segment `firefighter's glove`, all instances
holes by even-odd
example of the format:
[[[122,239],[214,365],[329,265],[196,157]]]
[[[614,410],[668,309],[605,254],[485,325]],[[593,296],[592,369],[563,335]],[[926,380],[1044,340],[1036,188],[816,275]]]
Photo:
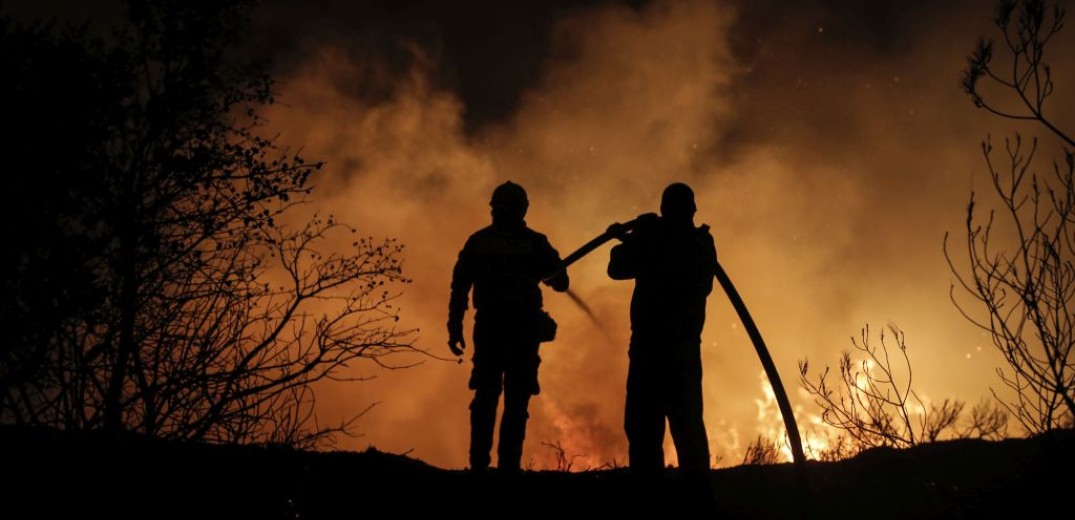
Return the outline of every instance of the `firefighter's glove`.
[[[625,239],[629,231],[629,227],[624,224],[620,223],[613,223],[607,228],[606,233],[612,237],[622,241]]]
[[[462,356],[466,347],[466,346],[463,334],[463,327],[462,320],[450,319],[447,324],[449,338],[448,343],[449,348],[454,355],[458,356]]]

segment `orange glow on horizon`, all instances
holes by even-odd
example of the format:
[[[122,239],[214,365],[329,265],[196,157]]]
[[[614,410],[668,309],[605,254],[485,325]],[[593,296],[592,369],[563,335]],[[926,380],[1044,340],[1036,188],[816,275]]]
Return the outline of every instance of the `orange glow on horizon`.
[[[925,394],[976,401],[997,384],[992,369],[1000,362],[984,337],[961,317],[948,297],[950,275],[940,247],[944,231],[960,232],[972,177],[983,172],[977,146],[991,120],[968,103],[953,85],[966,53],[988,26],[988,13],[961,33],[947,24],[922,23],[906,49],[833,50],[817,37],[835,38],[834,29],[809,23],[757,45],[804,49],[796,66],[813,72],[814,81],[798,82],[801,71],[738,61],[728,35],[737,14],[717,2],[663,0],[637,11],[608,5],[569,12],[556,26],[554,50],[540,82],[527,91],[513,119],[468,135],[463,128],[464,107],[457,97],[428,81],[436,57],[421,55],[386,100],[370,101],[350,95],[339,84],[373,69],[326,45],[280,83],[281,103],[265,115],[285,141],[302,145],[308,158],[327,162],[308,209],[330,213],[367,235],[396,237],[404,243],[404,274],[414,282],[402,288],[402,324],[420,329],[418,345],[447,358],[445,322],[452,265],[467,236],[489,222],[487,201],[493,186],[510,178],[530,192],[528,223],[565,255],[617,222],[657,209],[660,192],[668,182],[684,180],[699,194],[697,222],[711,225],[721,262],[736,283],[766,339],[798,417],[808,452],[814,456],[830,447],[813,401],[798,390],[797,360],[809,358],[813,366],[833,365],[863,324],[895,322],[907,332],[917,388]],[[607,279],[607,245],[571,267],[572,290],[590,306],[607,335],[565,296],[545,291],[546,306],[559,324],[558,340],[542,346],[541,393],[532,400],[524,457],[536,470],[556,467],[556,453],[544,443],[559,444],[578,470],[626,464],[627,444],[622,430],[631,284]],[[325,421],[380,403],[358,423],[362,438],[340,438],[339,448],[402,452],[444,468],[465,468],[468,443],[469,353],[464,364],[427,359],[416,367],[391,372],[357,365],[354,374],[377,377],[361,383],[326,385],[318,400]],[[710,297],[703,343],[706,424],[718,466],[736,466],[754,437],[784,438],[779,411],[750,342],[718,285]],[[753,140],[737,140],[738,128],[747,128]],[[781,114],[779,118],[743,120],[761,114]],[[473,315],[466,316],[468,347]]]

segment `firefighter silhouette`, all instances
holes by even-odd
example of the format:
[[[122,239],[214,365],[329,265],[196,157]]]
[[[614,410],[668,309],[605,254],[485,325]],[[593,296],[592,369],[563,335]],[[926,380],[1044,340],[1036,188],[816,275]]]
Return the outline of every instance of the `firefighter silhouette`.
[[[530,398],[540,392],[538,377],[540,343],[551,339],[555,325],[544,311],[540,282],[562,293],[568,289],[569,279],[564,269],[549,277],[561,265],[560,255],[544,235],[529,228],[524,219],[529,205],[525,189],[509,181],[498,186],[490,197],[492,224],[471,235],[460,252],[453,271],[448,323],[449,347],[455,355],[462,356],[466,344],[463,337],[463,318],[468,305],[468,297],[473,289],[474,318],[472,368],[468,387],[475,392],[470,405],[471,437],[469,462],[472,470],[489,468],[498,404],[502,393],[504,400],[497,451],[499,470],[519,471]]]
[[[681,469],[701,474],[709,469],[710,457],[703,415],[702,372],[700,349],[707,299],[712,289],[717,260],[714,242],[707,225],[694,225],[696,209],[693,192],[687,184],[677,183],[667,186],[662,195],[660,216],[650,214],[641,216],[630,229],[615,223],[608,232],[622,241],[611,250],[607,273],[614,280],[635,280],[630,309],[631,331],[624,427],[629,443],[629,466],[635,473],[657,475],[664,467],[663,441],[667,421]]]

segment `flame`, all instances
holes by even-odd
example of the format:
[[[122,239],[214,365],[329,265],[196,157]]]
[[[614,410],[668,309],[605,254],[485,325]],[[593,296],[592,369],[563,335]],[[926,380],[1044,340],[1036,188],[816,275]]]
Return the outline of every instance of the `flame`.
[[[830,46],[838,35],[847,36],[847,20],[826,18],[823,47],[815,24],[797,25],[798,16],[738,18],[729,6],[706,0],[658,0],[636,9],[604,3],[560,13],[540,76],[523,91],[510,118],[468,130],[464,101],[440,82],[450,61],[412,44],[407,72],[385,79],[386,69],[354,58],[347,45],[366,45],[362,38],[324,40],[279,78],[281,104],[265,115],[287,142],[301,144],[309,158],[326,161],[311,207],[358,227],[360,233],[397,237],[406,245],[404,271],[413,281],[400,301],[404,323],[420,329],[420,346],[447,356],[445,323],[451,266],[467,235],[488,224],[488,196],[495,184],[510,178],[527,187],[531,202],[528,222],[565,255],[614,223],[658,208],[660,189],[680,179],[696,188],[699,222],[711,225],[721,261],[745,298],[782,374],[793,374],[796,359],[835,359],[849,333],[879,315],[962,355],[969,338],[981,342],[948,299],[949,278],[938,245],[944,232],[961,226],[969,172],[981,169],[976,147],[984,122],[949,83],[980,29],[968,23],[965,36],[931,18],[893,33],[908,38],[904,44]],[[533,399],[524,456],[545,468],[554,460],[542,441],[558,442],[585,467],[626,460],[622,421],[631,284],[606,278],[607,251],[599,250],[572,267],[572,287],[606,326],[607,338],[563,295],[546,293],[546,305],[560,324],[561,338],[542,347],[541,394]],[[388,372],[354,368],[377,379],[334,389],[317,399],[327,419],[381,401],[358,425],[365,437],[340,440],[342,449],[372,443],[385,451],[406,452],[445,468],[465,467],[468,441],[468,365],[428,360],[415,368]],[[703,341],[706,422],[715,454],[723,464],[735,463],[751,430],[775,439],[785,435],[771,386],[754,378],[757,359],[730,306],[716,291],[710,298]],[[963,398],[987,392],[993,368],[986,356],[975,356],[975,366],[953,377],[948,349],[916,351],[916,385]],[[798,394],[793,405],[801,423],[821,427],[820,418],[803,411],[810,399]],[[382,96],[363,96],[361,86],[368,76],[392,87]],[[815,453],[829,445],[813,440]]]

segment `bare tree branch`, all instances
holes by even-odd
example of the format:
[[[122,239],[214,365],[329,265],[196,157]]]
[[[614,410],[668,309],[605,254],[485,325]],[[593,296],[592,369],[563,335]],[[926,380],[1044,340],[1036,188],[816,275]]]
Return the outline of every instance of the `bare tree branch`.
[[[863,328],[859,339],[852,338],[855,355],[846,350],[840,358],[839,387],[831,387],[828,378],[830,369],[827,365],[814,381],[809,379],[809,360],[800,360],[800,384],[813,398],[822,411],[822,421],[845,434],[850,447],[844,448],[842,437],[831,456],[854,454],[867,448],[884,446],[902,448],[939,440],[948,435],[965,437],[970,435],[993,436],[1000,435],[1007,416],[998,410],[976,407],[968,425],[962,427],[960,423],[965,406],[962,401],[945,399],[939,403],[925,403],[913,388],[912,370],[903,332],[891,324],[888,329],[903,360],[895,367],[884,331],[880,335],[880,347],[871,345],[868,325]],[[856,363],[853,358],[862,359]]]

